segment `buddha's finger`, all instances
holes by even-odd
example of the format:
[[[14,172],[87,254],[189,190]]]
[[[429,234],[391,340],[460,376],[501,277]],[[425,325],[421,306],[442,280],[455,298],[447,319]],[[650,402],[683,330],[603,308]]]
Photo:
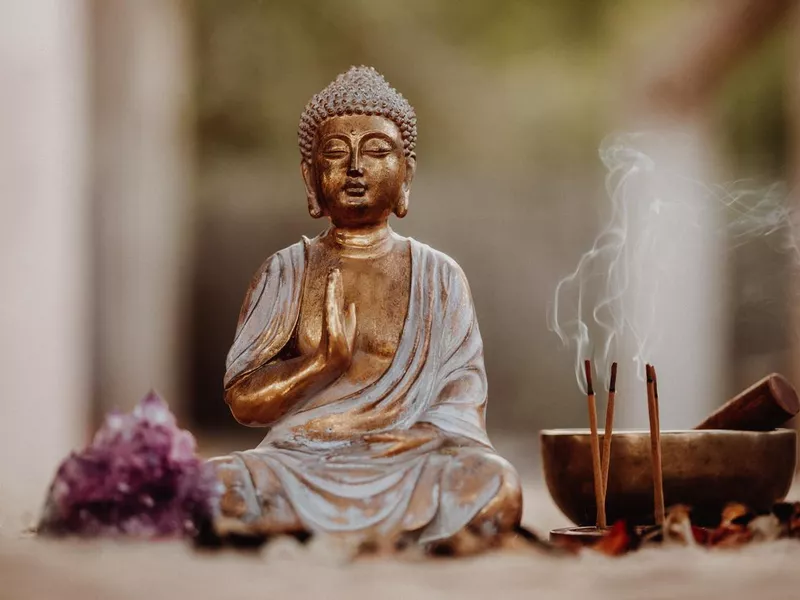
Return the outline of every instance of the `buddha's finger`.
[[[334,294],[326,301],[326,318],[327,332],[330,339],[335,340],[341,340],[344,335],[344,330],[342,322],[342,313],[339,307]]]
[[[329,271],[326,281],[325,291],[323,300],[322,313],[322,328],[320,344],[326,344],[329,337],[329,330],[331,321],[333,290],[332,271]]]
[[[344,293],[342,277],[340,270],[336,269],[334,272],[335,285],[334,290],[335,290],[336,304],[339,311],[344,312]]]
[[[329,335],[332,329],[335,325],[336,315],[334,281],[333,271],[331,271],[328,276],[323,306],[323,335]]]
[[[336,268],[329,271],[326,283],[325,297],[324,301],[326,310],[332,304],[335,299],[336,293]]]
[[[326,290],[326,305],[341,313],[343,310],[343,295],[341,291],[342,287],[341,272],[335,268],[330,271],[328,278]]]
[[[350,349],[352,349],[354,341],[356,328],[356,308],[354,303],[350,303],[347,314],[345,318],[345,326]]]
[[[341,287],[341,276],[338,270],[335,269],[331,271],[329,278],[328,295],[325,302],[330,306],[332,311],[338,314],[342,314],[343,310]]]
[[[344,312],[339,300],[335,296],[328,307],[329,315],[329,325],[328,330],[329,338],[333,340],[341,352],[346,352],[349,348],[348,343],[349,339],[348,335],[348,331],[347,313]]]

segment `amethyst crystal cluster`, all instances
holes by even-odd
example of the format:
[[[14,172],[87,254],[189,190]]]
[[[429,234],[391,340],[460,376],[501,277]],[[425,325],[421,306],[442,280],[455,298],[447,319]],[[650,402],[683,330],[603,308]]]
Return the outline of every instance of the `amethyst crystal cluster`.
[[[218,483],[211,468],[195,454],[195,438],[187,431],[179,428],[165,401],[151,391],[130,414],[113,413],[109,415],[89,446],[80,452],[71,454],[60,466],[50,489],[39,529],[41,533],[92,535],[124,535],[149,538],[193,535],[210,520],[212,507],[218,492]]]

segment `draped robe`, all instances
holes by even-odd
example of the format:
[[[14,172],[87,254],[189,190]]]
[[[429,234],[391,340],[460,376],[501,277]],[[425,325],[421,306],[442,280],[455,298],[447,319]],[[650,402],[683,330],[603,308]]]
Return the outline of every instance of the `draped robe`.
[[[348,531],[380,536],[417,531],[422,542],[448,538],[463,528],[498,492],[504,477],[517,477],[511,466],[496,455],[484,429],[487,387],[481,338],[466,277],[453,259],[411,238],[411,287],[407,313],[396,352],[384,375],[358,389],[332,386],[297,404],[274,424],[259,447],[217,460],[221,478],[241,500],[242,509],[235,515],[221,515],[249,530],[271,531],[298,519],[306,530],[334,533]],[[272,255],[256,275],[242,307],[235,339],[228,355],[225,388],[274,359],[291,339],[298,321],[306,267],[308,239]],[[387,455],[387,443],[368,443],[364,439],[368,434],[407,429],[422,423],[433,425],[439,436],[401,454]],[[345,423],[346,435],[329,436],[331,423]]]

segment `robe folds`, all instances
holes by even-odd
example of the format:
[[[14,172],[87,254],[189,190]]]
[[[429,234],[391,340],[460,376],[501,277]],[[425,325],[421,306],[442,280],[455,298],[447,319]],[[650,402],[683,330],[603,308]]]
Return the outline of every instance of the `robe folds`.
[[[411,286],[407,314],[396,352],[384,375],[358,389],[332,387],[295,405],[273,425],[259,447],[216,460],[221,478],[230,492],[240,495],[240,510],[220,518],[237,521],[246,529],[270,532],[296,521],[312,532],[394,535],[417,531],[421,542],[445,539],[462,530],[498,493],[504,477],[517,478],[513,468],[495,453],[485,431],[487,386],[481,338],[466,277],[453,259],[411,238]],[[297,325],[302,298],[308,239],[270,256],[256,275],[242,307],[234,342],[227,357],[226,388],[277,357],[290,340]],[[364,441],[369,434],[408,429],[422,423],[433,425],[438,436],[398,455],[387,451],[390,444]],[[333,419],[348,424],[347,435],[329,436],[325,426]]]

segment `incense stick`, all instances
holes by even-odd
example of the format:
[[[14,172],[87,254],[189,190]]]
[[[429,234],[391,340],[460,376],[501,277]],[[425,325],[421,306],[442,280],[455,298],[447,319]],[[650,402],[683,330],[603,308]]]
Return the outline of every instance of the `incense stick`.
[[[658,490],[658,501],[660,508],[661,514],[665,516],[665,502],[663,488],[662,448],[661,442],[660,409],[658,387],[657,374],[655,366],[651,364],[651,372],[653,380],[653,392],[656,420],[657,447],[658,453],[658,479],[659,483]]]
[[[660,410],[658,389],[657,380],[657,375],[655,367],[651,364],[651,373],[653,381],[653,392],[655,411],[657,427],[656,430],[658,435],[659,445],[660,450]]]
[[[609,384],[608,397],[605,418],[605,426],[603,442],[603,450],[601,460],[601,466],[603,482],[604,502],[607,498],[608,490],[608,479],[610,463],[610,453],[611,447],[616,389],[617,363],[612,362]]]
[[[601,468],[600,453],[595,396],[592,383],[591,368],[591,361],[586,359],[585,364],[586,388],[590,426],[591,438],[591,450],[595,498],[597,507],[596,524],[598,528],[606,528],[606,523],[604,505],[604,487]]]
[[[651,456],[654,486],[654,502],[655,522],[659,525],[663,523],[665,513],[663,487],[663,477],[661,459],[660,432],[660,419],[658,413],[658,405],[655,393],[654,368],[647,363],[646,367],[648,410],[650,426]]]

